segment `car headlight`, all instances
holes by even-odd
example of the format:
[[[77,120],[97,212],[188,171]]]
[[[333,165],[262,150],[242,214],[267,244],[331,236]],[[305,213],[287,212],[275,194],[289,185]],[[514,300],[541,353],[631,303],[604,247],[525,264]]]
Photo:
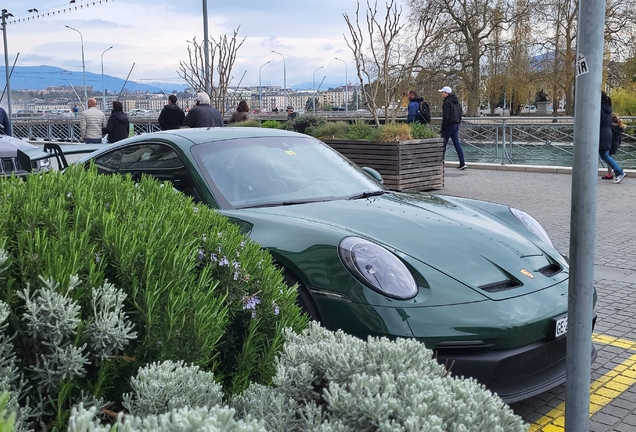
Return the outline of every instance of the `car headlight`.
[[[339,255],[346,268],[362,283],[380,293],[393,298],[406,299],[414,297],[418,291],[417,285],[411,273],[401,260],[380,245],[358,237],[347,237],[339,243]]]
[[[39,160],[40,169],[48,169],[51,167],[51,163],[50,159],[44,159],[40,161]]]
[[[526,213],[520,210],[514,208],[510,208],[511,213],[533,233],[543,241],[553,247],[555,247],[551,240],[549,236],[545,230],[533,217]]]

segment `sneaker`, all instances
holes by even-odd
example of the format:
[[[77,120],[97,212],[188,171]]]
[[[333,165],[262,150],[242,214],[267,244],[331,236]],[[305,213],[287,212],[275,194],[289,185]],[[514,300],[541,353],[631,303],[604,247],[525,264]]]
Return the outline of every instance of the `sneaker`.
[[[460,170],[464,170],[468,167],[467,166],[466,164],[462,165],[461,165],[457,168]]]
[[[616,184],[620,183],[625,176],[626,176],[626,173],[624,171],[623,174],[617,175],[615,179],[614,178],[614,183]]]
[[[609,180],[613,179],[613,175],[607,174],[607,175],[600,177],[605,180]]]

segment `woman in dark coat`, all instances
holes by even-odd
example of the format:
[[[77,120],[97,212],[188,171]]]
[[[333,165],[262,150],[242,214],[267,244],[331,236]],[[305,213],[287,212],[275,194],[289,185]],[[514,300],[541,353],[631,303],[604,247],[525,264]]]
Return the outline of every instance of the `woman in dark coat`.
[[[610,155],[610,151],[612,144],[612,111],[611,100],[607,94],[603,91],[601,95],[600,135],[599,140],[599,153],[602,160],[613,170],[616,175],[613,183],[620,183],[626,174],[622,169]]]
[[[228,123],[232,123],[245,121],[249,119],[249,113],[250,109],[246,101],[240,101],[236,110],[229,119]]]
[[[129,136],[129,120],[127,115],[123,111],[122,103],[118,101],[114,101],[112,111],[108,119],[107,126],[103,130],[103,134],[108,134],[108,143],[114,143],[126,138]]]
[[[609,155],[613,157],[617,152],[622,140],[622,135],[625,125],[615,111],[612,115],[612,123],[611,127],[612,133],[612,141],[610,150]],[[614,173],[612,169],[608,166],[608,171],[607,175],[603,176],[602,179],[614,179]]]

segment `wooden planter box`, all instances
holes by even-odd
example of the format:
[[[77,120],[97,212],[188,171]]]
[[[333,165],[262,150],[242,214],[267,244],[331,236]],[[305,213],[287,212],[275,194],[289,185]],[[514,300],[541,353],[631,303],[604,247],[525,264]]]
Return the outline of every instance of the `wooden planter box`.
[[[392,190],[409,190],[426,191],[444,188],[443,138],[434,138],[429,139],[400,141],[388,143],[373,142],[362,140],[324,140],[325,143],[361,167],[366,166],[377,170],[383,177],[385,186]]]

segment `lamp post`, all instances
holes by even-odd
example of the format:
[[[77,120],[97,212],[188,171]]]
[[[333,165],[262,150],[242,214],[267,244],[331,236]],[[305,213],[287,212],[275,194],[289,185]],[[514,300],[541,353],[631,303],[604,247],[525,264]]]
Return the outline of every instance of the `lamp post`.
[[[206,94],[210,95],[211,90],[210,75],[209,42],[208,19],[208,15],[207,0],[202,1],[203,12],[203,19],[204,41],[204,57],[205,61],[204,70],[205,90]]]
[[[104,82],[104,74],[103,57],[106,52],[113,48],[113,46],[111,46],[105,50],[101,53],[101,70],[102,86],[103,94],[102,107],[104,112],[106,112],[106,92]]]
[[[259,108],[262,112],[262,94],[261,75],[262,67],[270,63],[270,61],[267,62],[260,66],[259,71]]]
[[[7,94],[8,108],[7,112],[10,120],[12,116],[12,105],[10,83],[10,76],[8,62],[8,50],[7,46],[6,25],[7,27],[6,18],[14,16],[5,9],[2,9],[2,16],[1,14],[3,36],[4,48],[5,69],[6,77],[6,86]]]
[[[70,26],[66,25],[64,26],[79,33],[81,40],[82,63],[83,73],[84,94],[85,98],[84,103],[86,106],[88,98],[87,96],[86,77],[85,63],[84,54],[84,50],[83,37],[82,33],[78,30]]]
[[[284,55],[276,51],[272,50],[270,51],[272,52],[282,56],[280,57],[283,57],[284,65],[284,103],[286,109],[287,107],[287,99],[286,80],[286,59]]]
[[[313,111],[315,114],[316,110],[316,100],[315,79],[315,73],[319,70],[323,69],[324,66],[322,66],[318,68],[313,72],[312,89],[313,91]]]
[[[348,112],[348,70],[347,63],[343,60],[336,57],[334,58],[344,63],[345,65],[345,111]]]

